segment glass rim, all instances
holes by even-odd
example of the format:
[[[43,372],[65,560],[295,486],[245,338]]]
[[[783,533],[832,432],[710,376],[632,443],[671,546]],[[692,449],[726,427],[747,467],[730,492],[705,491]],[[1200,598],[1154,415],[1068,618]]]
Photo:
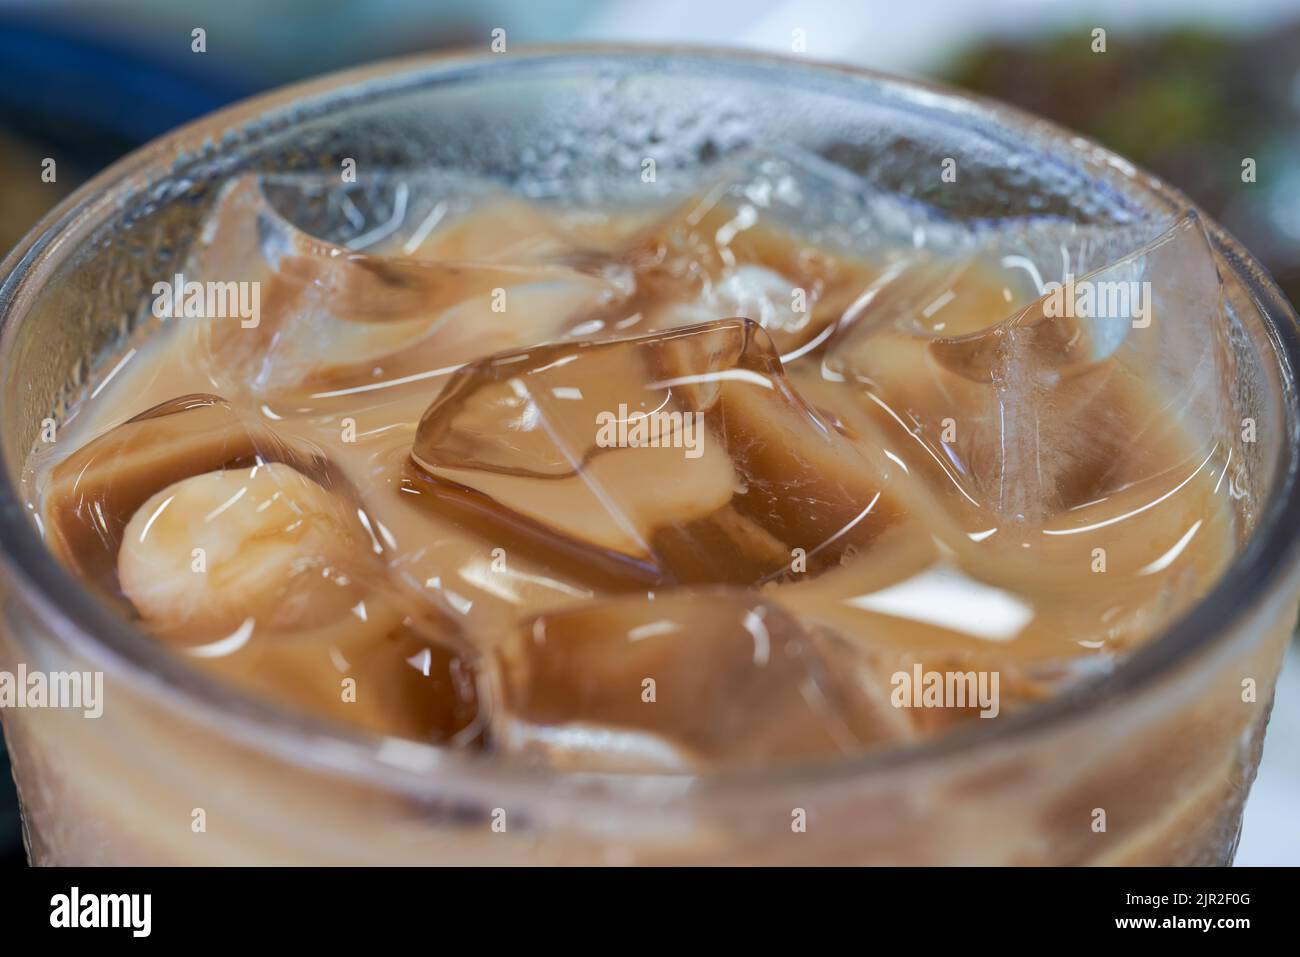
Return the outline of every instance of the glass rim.
[[[974,754],[1067,726],[1156,683],[1231,635],[1249,616],[1290,583],[1300,550],[1300,402],[1295,381],[1300,358],[1300,327],[1294,310],[1263,268],[1231,235],[1175,189],[1092,141],[1015,107],[936,84],[855,67],[740,49],[686,46],[591,44],[521,48],[506,55],[460,51],[400,58],[342,71],[258,95],[193,121],[134,151],[85,183],[39,221],[0,264],[0,361],[7,361],[18,324],[49,273],[119,206],[122,196],[157,185],[153,177],[181,175],[185,164],[221,151],[223,134],[238,128],[253,137],[324,116],[343,106],[510,69],[512,63],[610,58],[711,64],[735,71],[748,68],[858,84],[864,94],[945,113],[944,120],[969,117],[1073,162],[1094,186],[1120,176],[1173,215],[1184,211],[1199,214],[1211,242],[1257,305],[1277,368],[1286,434],[1271,480],[1273,485],[1244,546],[1212,589],[1179,619],[1122,660],[1115,669],[1018,713],[915,743],[805,763],[714,771],[688,777],[693,795],[734,795],[760,785],[840,784]],[[0,447],[0,559],[7,579],[32,606],[44,628],[150,700],[210,725],[215,733],[300,767],[353,776],[418,796],[461,788],[604,784],[620,802],[682,789],[683,774],[565,771],[381,735],[293,711],[204,674],[114,613],[77,582],[47,548],[29,519]]]

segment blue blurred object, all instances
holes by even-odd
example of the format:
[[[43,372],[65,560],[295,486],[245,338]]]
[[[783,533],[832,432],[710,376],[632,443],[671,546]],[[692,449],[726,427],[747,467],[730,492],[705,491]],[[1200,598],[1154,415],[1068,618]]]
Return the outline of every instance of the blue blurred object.
[[[159,57],[159,51],[140,49],[125,41],[32,17],[0,13],[0,124],[28,139],[56,147],[79,167],[92,171],[169,129],[257,91],[257,86],[241,78],[220,59],[185,55],[188,45],[177,44],[177,56]]]

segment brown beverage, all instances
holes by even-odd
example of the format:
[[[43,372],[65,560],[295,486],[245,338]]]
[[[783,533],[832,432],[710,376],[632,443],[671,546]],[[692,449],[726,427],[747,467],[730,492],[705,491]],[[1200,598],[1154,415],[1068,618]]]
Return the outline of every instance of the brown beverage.
[[[315,179],[238,179],[227,188],[183,274],[156,290],[164,329],[123,353],[111,381],[83,403],[57,443],[31,458],[26,483],[49,545],[91,587],[181,657],[274,701],[379,733],[563,769],[689,772],[834,760],[1029,709],[1116,663],[1183,613],[1215,583],[1238,541],[1230,501],[1231,427],[1218,396],[1232,371],[1219,322],[1219,278],[1197,219],[1111,230],[1026,220],[977,229],[892,227],[900,212],[875,195],[856,218],[818,219],[815,208],[829,178],[812,157],[757,153],[727,162],[670,204],[582,206],[526,199],[485,183],[433,173],[397,175],[421,213],[349,241],[308,233],[285,218],[279,198],[311,188],[346,222],[347,191]]]

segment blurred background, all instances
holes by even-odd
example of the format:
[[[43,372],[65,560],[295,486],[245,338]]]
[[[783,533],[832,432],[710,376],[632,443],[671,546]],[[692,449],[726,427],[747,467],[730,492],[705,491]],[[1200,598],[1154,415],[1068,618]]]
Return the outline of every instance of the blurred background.
[[[0,256],[9,250],[44,212],[94,172],[172,127],[259,91],[366,61],[442,48],[487,47],[493,28],[504,28],[510,45],[603,40],[740,46],[791,54],[795,29],[806,38],[805,56],[935,79],[1010,102],[1096,139],[1184,190],[1245,243],[1273,274],[1294,302],[1300,302],[1300,0],[908,0],[711,0],[472,0],[110,0],[0,0]],[[1300,652],[1294,641],[1279,690],[1260,775],[1248,805],[1238,864],[1300,864]],[[24,864],[16,803],[6,762],[0,750],[0,862]],[[1257,182],[1242,183],[1242,159],[1256,160]],[[56,182],[42,181],[44,159],[57,162]],[[1093,30],[1105,29],[1106,52],[1094,52]],[[193,51],[195,28],[204,30],[205,52]]]

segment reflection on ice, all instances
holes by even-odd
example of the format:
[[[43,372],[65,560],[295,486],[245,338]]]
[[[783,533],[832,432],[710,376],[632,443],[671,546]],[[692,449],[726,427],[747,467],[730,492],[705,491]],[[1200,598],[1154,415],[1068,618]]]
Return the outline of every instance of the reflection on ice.
[[[902,582],[877,591],[848,599],[847,604],[869,611],[967,633],[988,641],[1005,642],[1014,639],[1035,613],[1029,605],[1006,590],[990,587],[972,579],[953,568],[936,566]]]

